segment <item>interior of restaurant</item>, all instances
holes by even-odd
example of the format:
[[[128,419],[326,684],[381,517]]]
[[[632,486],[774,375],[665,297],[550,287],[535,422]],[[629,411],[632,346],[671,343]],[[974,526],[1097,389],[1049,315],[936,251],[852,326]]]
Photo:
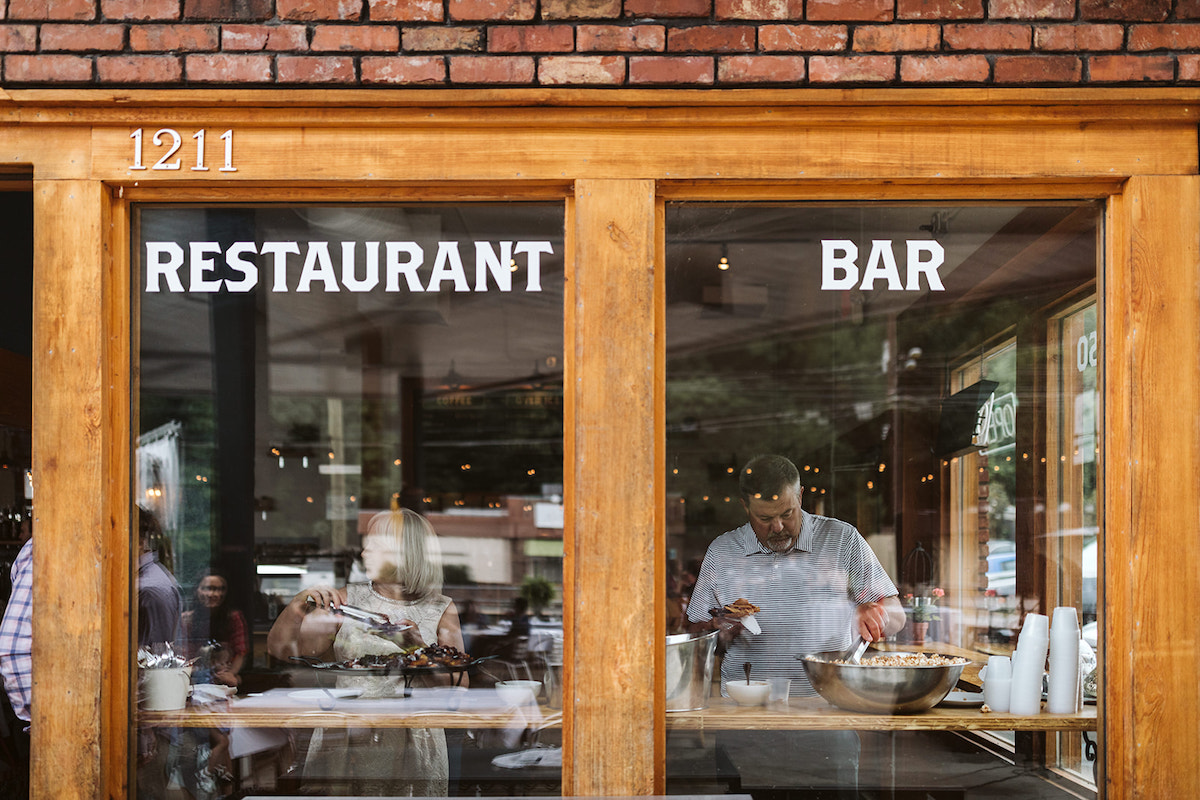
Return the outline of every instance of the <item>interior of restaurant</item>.
[[[290,602],[316,586],[357,584],[367,579],[361,552],[370,519],[393,506],[419,510],[438,532],[444,592],[455,604],[467,653],[487,660],[469,675],[470,688],[486,691],[513,680],[538,681],[536,715],[515,717],[510,706],[446,732],[449,794],[559,794],[562,656],[564,208],[557,204],[429,205],[417,206],[140,206],[132,244],[142,269],[134,300],[138,322],[136,498],[163,526],[158,556],[177,580],[185,609],[194,610],[210,572],[225,580],[227,606],[245,616],[250,636],[236,694],[253,704],[284,696],[290,713],[333,699],[321,667],[268,653],[268,634]],[[756,453],[784,453],[801,470],[805,510],[855,525],[895,585],[909,617],[931,616],[923,648],[970,654],[969,683],[990,654],[1012,654],[1024,616],[1067,605],[1078,609],[1085,641],[1097,652],[1097,288],[1101,213],[1095,204],[987,205],[669,203],[666,210],[666,628],[676,633],[707,546],[747,520],[737,490],[737,470]],[[860,797],[898,797],[936,787],[940,797],[1095,797],[1094,735],[1049,731],[874,731],[854,731]],[[312,771],[313,729],[234,727],[230,784],[201,782],[217,739],[168,764],[163,785],[193,794],[339,792],[338,782]],[[744,791],[765,799],[832,796],[830,785],[767,777],[778,754],[734,752],[720,737],[673,729],[668,718],[667,789],[671,794]],[[167,276],[245,281],[245,263],[220,257],[243,242],[291,247],[287,269],[260,247],[256,287],[201,293]],[[200,242],[211,242],[209,271],[182,263]],[[378,287],[356,292],[369,282],[371,242],[385,268]],[[914,647],[916,631],[909,623],[885,644]],[[719,668],[706,689],[720,698]]]

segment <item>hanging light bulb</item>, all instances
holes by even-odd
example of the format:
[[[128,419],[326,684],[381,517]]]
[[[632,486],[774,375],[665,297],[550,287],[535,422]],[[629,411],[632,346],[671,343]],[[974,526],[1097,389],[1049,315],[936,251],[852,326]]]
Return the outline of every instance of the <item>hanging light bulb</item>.
[[[717,264],[717,268],[722,271],[726,271],[730,269],[730,265],[728,255],[728,248],[727,244],[722,244],[721,251],[721,255]]]

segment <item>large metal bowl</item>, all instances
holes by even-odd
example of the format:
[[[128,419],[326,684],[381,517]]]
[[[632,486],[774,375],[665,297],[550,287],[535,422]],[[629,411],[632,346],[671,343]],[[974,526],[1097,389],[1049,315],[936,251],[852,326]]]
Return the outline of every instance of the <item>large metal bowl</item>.
[[[966,664],[919,666],[886,666],[839,663],[833,663],[842,656],[840,650],[799,656],[812,685],[823,698],[833,705],[846,710],[879,714],[907,714],[925,711],[942,701],[955,686]],[[861,657],[865,660],[878,653],[868,652]]]

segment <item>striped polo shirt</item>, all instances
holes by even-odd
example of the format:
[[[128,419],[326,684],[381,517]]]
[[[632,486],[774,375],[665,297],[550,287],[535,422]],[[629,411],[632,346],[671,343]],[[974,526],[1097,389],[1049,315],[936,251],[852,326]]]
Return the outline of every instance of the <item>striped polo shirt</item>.
[[[755,616],[762,630],[757,636],[743,630],[727,650],[722,663],[722,695],[727,681],[745,678],[743,663],[752,663],[752,678],[789,677],[793,696],[815,696],[797,655],[848,648],[857,635],[855,606],[898,594],[894,585],[860,533],[845,521],[804,513],[798,543],[787,553],[775,554],[759,543],[749,523],[718,537],[709,545],[687,609],[689,622],[711,620],[709,610],[745,598],[762,609]]]

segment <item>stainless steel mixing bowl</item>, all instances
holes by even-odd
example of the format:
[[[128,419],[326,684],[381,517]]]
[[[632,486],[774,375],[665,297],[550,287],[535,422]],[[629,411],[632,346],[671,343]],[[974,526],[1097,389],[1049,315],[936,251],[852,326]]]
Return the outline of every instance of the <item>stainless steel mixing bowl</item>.
[[[809,679],[816,691],[829,703],[845,710],[881,714],[906,714],[924,711],[936,705],[953,689],[967,664],[923,666],[882,666],[862,664],[831,663],[843,655],[839,650],[800,656]],[[863,657],[864,661],[880,653],[868,651]]]

